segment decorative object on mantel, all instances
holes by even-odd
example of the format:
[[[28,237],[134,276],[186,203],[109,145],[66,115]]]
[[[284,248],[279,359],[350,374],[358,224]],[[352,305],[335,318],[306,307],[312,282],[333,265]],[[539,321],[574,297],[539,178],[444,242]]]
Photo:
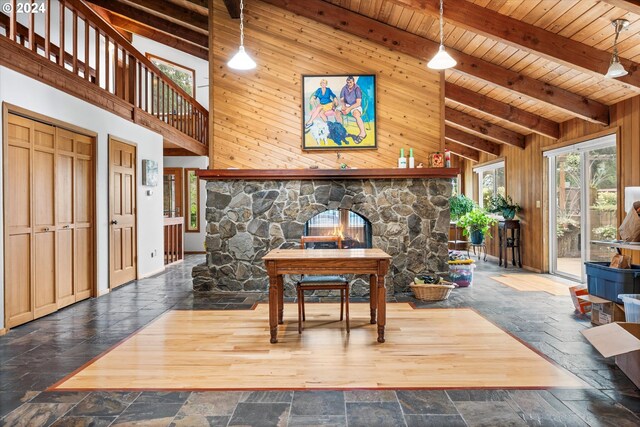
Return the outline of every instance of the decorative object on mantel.
[[[376,132],[376,104],[375,75],[302,75],[302,105],[303,109],[302,138],[302,148],[306,150],[365,149],[377,149]]]
[[[444,167],[444,158],[442,153],[440,152],[435,152],[430,155],[430,166],[433,168],[440,168]]]
[[[254,60],[246,53],[244,46],[244,16],[243,12],[244,4],[243,0],[240,0],[240,44],[238,52],[228,61],[227,65],[231,68],[237,70],[250,70],[255,68],[256,64]]]
[[[440,32],[440,45],[437,53],[427,64],[428,68],[432,69],[441,70],[447,69],[453,67],[457,64],[456,60],[451,57],[445,50],[444,42],[443,21],[444,23],[443,14],[443,0],[440,0],[440,15],[439,20]]]
[[[451,167],[451,153],[449,149],[445,149],[444,160],[444,167],[448,168]]]
[[[148,159],[142,159],[142,186],[150,186],[154,187],[158,185],[158,164],[156,161]]]
[[[408,167],[411,168],[415,168],[415,160],[414,155],[413,148],[410,148],[409,151],[409,158]]]
[[[400,148],[400,154],[398,160],[398,168],[407,168],[407,162],[404,151],[404,148]]]
[[[608,70],[605,77],[611,78],[615,78],[622,77],[628,74],[628,73],[620,62],[618,54],[617,44],[620,33],[624,30],[629,26],[629,21],[625,19],[617,19],[611,22],[615,30],[615,36],[613,46],[613,51],[612,56]]]

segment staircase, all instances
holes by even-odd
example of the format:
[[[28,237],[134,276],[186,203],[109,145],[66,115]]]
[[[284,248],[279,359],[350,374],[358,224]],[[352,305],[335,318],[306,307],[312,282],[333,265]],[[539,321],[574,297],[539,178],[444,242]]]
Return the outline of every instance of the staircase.
[[[32,4],[39,7],[37,13],[19,13],[17,0],[10,0],[11,12],[0,11],[0,64],[50,85],[159,133],[164,136],[165,154],[208,155],[208,110],[166,76],[122,35],[81,0],[45,0]]]

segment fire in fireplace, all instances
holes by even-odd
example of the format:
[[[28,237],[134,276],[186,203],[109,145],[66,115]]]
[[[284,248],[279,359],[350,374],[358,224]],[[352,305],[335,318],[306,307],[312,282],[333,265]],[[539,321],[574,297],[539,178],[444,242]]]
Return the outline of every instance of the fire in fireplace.
[[[367,219],[355,212],[345,209],[334,209],[322,212],[316,215],[306,222],[305,227],[305,236],[323,236],[338,235],[342,237],[342,248],[372,248],[371,228],[371,224]],[[324,247],[328,248],[336,246],[334,242],[324,242],[315,244],[316,248]]]

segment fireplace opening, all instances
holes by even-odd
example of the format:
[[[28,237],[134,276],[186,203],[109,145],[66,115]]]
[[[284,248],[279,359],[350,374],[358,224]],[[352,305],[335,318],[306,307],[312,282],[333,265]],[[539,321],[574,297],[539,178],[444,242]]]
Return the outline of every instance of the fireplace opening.
[[[325,211],[318,214],[311,218],[305,225],[305,236],[333,236],[337,235],[342,237],[342,247],[346,249],[365,248],[372,248],[371,228],[371,224],[367,219],[355,212],[345,209],[334,209]],[[318,242],[314,244],[314,248],[336,248],[336,242]]]

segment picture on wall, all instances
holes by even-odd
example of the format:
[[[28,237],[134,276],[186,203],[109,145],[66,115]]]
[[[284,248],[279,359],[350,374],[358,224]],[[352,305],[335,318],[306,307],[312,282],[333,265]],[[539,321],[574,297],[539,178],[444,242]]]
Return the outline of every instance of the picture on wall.
[[[148,159],[142,159],[142,185],[147,186],[158,186],[158,165],[157,161],[152,160]]]
[[[303,139],[302,148],[306,150],[341,149],[372,149],[377,148],[376,132],[376,104],[375,75],[304,75],[302,84],[303,110]]]

